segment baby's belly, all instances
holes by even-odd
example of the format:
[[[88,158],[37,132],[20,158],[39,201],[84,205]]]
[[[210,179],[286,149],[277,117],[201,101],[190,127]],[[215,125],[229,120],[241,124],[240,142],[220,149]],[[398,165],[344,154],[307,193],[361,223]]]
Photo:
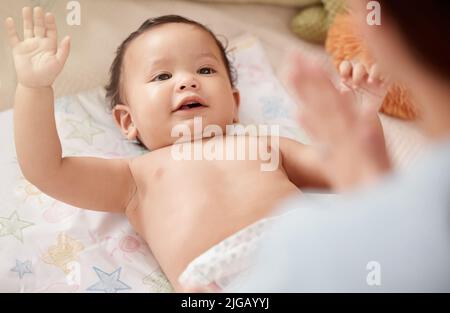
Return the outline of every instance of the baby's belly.
[[[130,220],[147,242],[159,263],[173,285],[177,288],[177,278],[190,262],[209,248],[246,226],[268,215],[281,199],[299,190],[291,183],[282,169],[265,172],[260,170],[260,161],[168,161],[162,166],[155,167],[147,173],[143,173],[151,183],[146,184],[139,190],[140,206],[136,211],[128,214]]]

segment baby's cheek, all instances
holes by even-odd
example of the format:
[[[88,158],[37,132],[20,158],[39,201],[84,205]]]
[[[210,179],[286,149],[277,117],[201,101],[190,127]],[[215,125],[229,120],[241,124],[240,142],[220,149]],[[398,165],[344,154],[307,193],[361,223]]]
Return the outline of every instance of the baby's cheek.
[[[151,151],[171,144],[171,141],[169,137],[164,138],[163,136],[151,132],[145,134],[142,139],[142,143]]]

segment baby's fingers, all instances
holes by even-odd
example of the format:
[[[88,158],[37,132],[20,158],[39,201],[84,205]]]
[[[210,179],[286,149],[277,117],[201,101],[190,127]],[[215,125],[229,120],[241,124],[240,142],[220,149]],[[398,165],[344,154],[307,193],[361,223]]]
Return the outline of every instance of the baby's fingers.
[[[5,21],[5,25],[6,31],[8,38],[10,46],[13,48],[20,42],[20,40],[17,34],[14,20],[10,17],[8,17]]]
[[[37,37],[45,37],[46,32],[45,27],[44,17],[44,13],[43,9],[39,7],[35,7],[33,13],[34,11],[34,35]]]
[[[70,37],[68,36],[66,36],[61,42],[58,48],[56,55],[56,57],[60,63],[61,64],[65,64],[66,61],[70,51]]]
[[[56,46],[57,36],[57,30],[56,26],[55,19],[54,15],[51,13],[46,13],[45,18],[45,24],[47,35],[47,37],[53,40],[54,40]]]
[[[29,7],[24,7],[22,11],[23,21],[24,36],[24,40],[27,39],[32,38],[34,37],[33,24],[33,18],[32,9]]]
[[[379,66],[376,64],[374,64],[371,68],[370,70],[368,82],[371,83],[377,81],[382,80],[381,77],[381,72]]]
[[[339,66],[339,73],[342,79],[345,81],[351,77],[352,73],[352,65],[349,61],[345,60],[341,62]]]
[[[353,85],[355,86],[359,86],[367,77],[368,76],[367,71],[364,65],[360,63],[358,63],[354,65],[353,72]]]
[[[368,82],[371,84],[373,84],[386,88],[390,85],[390,80],[389,76],[382,75],[380,68],[376,63],[375,66],[374,64],[370,70],[370,72]]]

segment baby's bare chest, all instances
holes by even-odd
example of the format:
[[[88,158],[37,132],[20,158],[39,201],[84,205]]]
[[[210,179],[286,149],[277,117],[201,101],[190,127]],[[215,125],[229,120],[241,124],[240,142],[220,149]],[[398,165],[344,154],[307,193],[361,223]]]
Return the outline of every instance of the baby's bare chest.
[[[134,170],[136,179],[138,186],[148,194],[157,194],[161,196],[168,193],[173,194],[176,190],[176,194],[179,198],[183,193],[198,194],[213,193],[219,190],[226,190],[231,191],[240,185],[245,184],[253,185],[257,188],[257,183],[261,184],[266,180],[273,176],[273,173],[261,171],[259,160],[200,160],[184,159],[176,160],[172,158],[170,154],[163,153],[154,158],[150,158],[145,162],[141,162]]]
[[[274,170],[268,171],[261,170],[261,164],[268,163],[260,158],[226,159],[178,159],[174,157],[170,149],[160,149],[132,161],[131,168],[138,189],[135,209],[128,212],[130,219],[142,233],[155,231],[155,233],[146,233],[146,238],[152,238],[159,232],[166,233],[182,220],[185,231],[199,228],[198,223],[216,225],[223,223],[233,225],[238,221],[245,223],[258,219],[274,207],[278,200],[297,190],[295,186],[290,182],[281,165],[277,165]]]
[[[151,152],[133,161],[132,169],[138,188],[141,192],[141,196],[156,201],[163,199],[170,202],[185,199],[191,201],[195,198],[203,199],[210,198],[220,199],[232,197],[249,196],[249,193],[255,193],[269,189],[280,180],[286,180],[287,178],[282,169],[279,159],[279,155],[277,155],[266,146],[253,145],[254,141],[228,143],[219,141],[219,145],[200,145],[193,143],[168,147]]]

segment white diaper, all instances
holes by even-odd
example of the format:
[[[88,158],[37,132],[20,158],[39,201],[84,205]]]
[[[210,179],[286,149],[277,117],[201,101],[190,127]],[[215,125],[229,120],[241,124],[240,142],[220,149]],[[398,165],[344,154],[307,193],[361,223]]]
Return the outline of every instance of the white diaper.
[[[214,283],[222,289],[226,287],[239,276],[244,275],[253,262],[259,243],[263,236],[264,231],[271,222],[278,217],[270,217],[258,221],[237,232],[211,248],[198,257],[193,260],[179,277],[179,283],[184,286],[195,287],[202,287]]]

